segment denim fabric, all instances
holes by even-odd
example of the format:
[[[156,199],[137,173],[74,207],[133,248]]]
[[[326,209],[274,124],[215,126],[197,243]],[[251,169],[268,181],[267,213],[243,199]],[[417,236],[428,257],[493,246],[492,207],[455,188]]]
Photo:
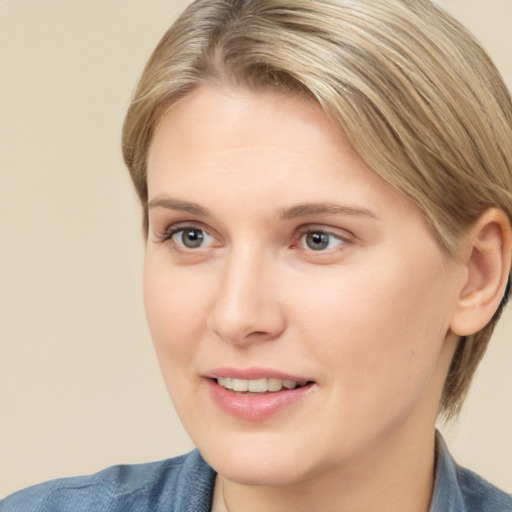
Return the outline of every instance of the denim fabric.
[[[437,432],[436,443],[436,454],[437,452],[435,487],[430,512],[512,512],[512,495],[507,494],[496,488],[482,478],[471,471],[458,466],[450,455],[443,439]]]
[[[196,450],[187,455],[159,462],[138,465],[114,466],[92,476],[61,479],[38,485],[15,493],[0,502],[0,512],[210,512],[216,474]],[[435,487],[430,512],[512,512],[512,496],[500,491],[472,472],[457,466],[451,457],[439,433],[437,439],[437,457]]]
[[[210,512],[215,476],[214,472],[196,450],[189,454],[164,461],[145,464],[114,466],[91,476],[60,479],[37,485],[10,495],[0,502],[0,512],[7,512],[177,512],[181,511]]]

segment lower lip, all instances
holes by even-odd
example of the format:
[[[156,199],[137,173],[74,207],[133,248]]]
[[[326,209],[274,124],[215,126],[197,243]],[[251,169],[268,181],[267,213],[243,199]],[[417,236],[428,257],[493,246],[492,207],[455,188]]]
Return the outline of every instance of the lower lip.
[[[261,421],[267,419],[294,404],[303,398],[311,391],[313,384],[308,384],[304,386],[290,390],[284,389],[277,392],[271,392],[257,396],[240,395],[228,390],[221,386],[213,379],[206,379],[213,401],[226,413],[237,418],[250,421]]]

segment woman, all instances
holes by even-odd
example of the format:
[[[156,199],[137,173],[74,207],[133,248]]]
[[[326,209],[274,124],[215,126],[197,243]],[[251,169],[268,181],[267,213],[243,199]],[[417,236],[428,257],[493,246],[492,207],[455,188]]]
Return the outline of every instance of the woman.
[[[488,57],[460,25],[427,0],[244,0],[200,0],[191,5],[159,43],[144,72],[125,120],[123,154],[143,206],[146,247],[144,291],[147,316],[165,382],[177,410],[198,451],[161,463],[111,468],[94,476],[56,481],[18,493],[3,501],[2,510],[212,510],[216,512],[309,510],[512,511],[512,498],[454,463],[434,425],[439,414],[455,417],[505,303],[510,281],[512,242],[512,106],[509,93]]]

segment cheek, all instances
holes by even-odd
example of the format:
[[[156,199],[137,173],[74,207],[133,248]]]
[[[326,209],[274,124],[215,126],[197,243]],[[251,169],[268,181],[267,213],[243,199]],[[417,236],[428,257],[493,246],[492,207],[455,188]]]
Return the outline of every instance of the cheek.
[[[156,352],[165,378],[167,379],[166,370],[170,370],[171,366],[183,368],[192,360],[196,347],[196,341],[199,337],[204,325],[204,316],[201,312],[204,301],[204,289],[164,264],[159,264],[152,256],[147,256],[144,267],[144,301],[147,319]]]
[[[204,317],[201,304],[205,303],[202,295],[205,290],[176,270],[168,267],[165,263],[159,264],[147,256],[144,268],[144,300],[147,319],[160,368],[167,390],[178,413],[185,425],[199,407],[197,400],[197,388],[199,382],[195,373],[195,360],[204,331]]]
[[[300,313],[297,317],[311,350],[324,366],[331,370],[328,376],[341,393],[376,405],[382,402],[384,396],[398,396],[417,391],[428,382],[435,369],[449,325],[449,295],[441,265],[436,261],[430,263],[423,258],[423,266],[419,272],[412,263],[407,266],[407,261],[415,262],[413,257],[400,264],[380,258],[372,265],[365,266],[363,273],[353,269],[342,269],[338,276],[325,282],[322,288],[303,297],[302,304],[296,308]]]

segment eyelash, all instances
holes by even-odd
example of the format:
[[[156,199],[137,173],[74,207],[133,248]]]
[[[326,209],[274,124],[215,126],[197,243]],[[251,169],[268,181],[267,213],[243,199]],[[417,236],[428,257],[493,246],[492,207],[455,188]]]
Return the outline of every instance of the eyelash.
[[[334,239],[338,241],[340,246],[344,246],[353,242],[353,236],[347,232],[345,236],[326,229],[322,227],[317,227],[309,225],[299,228],[294,236],[294,240],[298,240],[291,247],[308,250],[308,252],[320,254],[331,253],[334,248],[326,248],[317,250],[302,246],[304,237],[311,234],[317,234],[329,237],[331,241]],[[179,251],[188,252],[193,252],[197,249],[205,248],[200,246],[196,248],[191,248],[177,243],[172,239],[175,235],[189,231],[200,231],[210,237],[214,238],[209,231],[199,224],[178,224],[168,227],[161,235],[157,235],[158,242],[164,244],[168,243],[172,244],[172,248]],[[334,250],[342,250],[344,249],[335,247]]]
[[[180,250],[188,250],[192,251],[195,249],[183,247],[175,247],[178,245],[172,240],[175,235],[179,233],[183,233],[187,231],[200,231],[211,237],[213,236],[202,226],[195,224],[177,224],[179,225],[174,225],[166,229],[161,235],[157,235],[158,242],[163,244],[171,242],[173,246]]]
[[[312,226],[305,226],[304,228],[300,228],[298,233],[299,235],[299,244],[308,235],[313,234],[317,235],[317,234],[329,237],[338,241],[339,245],[343,246],[350,243],[353,238],[348,235],[344,236],[338,233],[328,230],[324,228]],[[309,247],[309,251],[313,253],[324,253],[331,252],[327,249],[315,250]]]

